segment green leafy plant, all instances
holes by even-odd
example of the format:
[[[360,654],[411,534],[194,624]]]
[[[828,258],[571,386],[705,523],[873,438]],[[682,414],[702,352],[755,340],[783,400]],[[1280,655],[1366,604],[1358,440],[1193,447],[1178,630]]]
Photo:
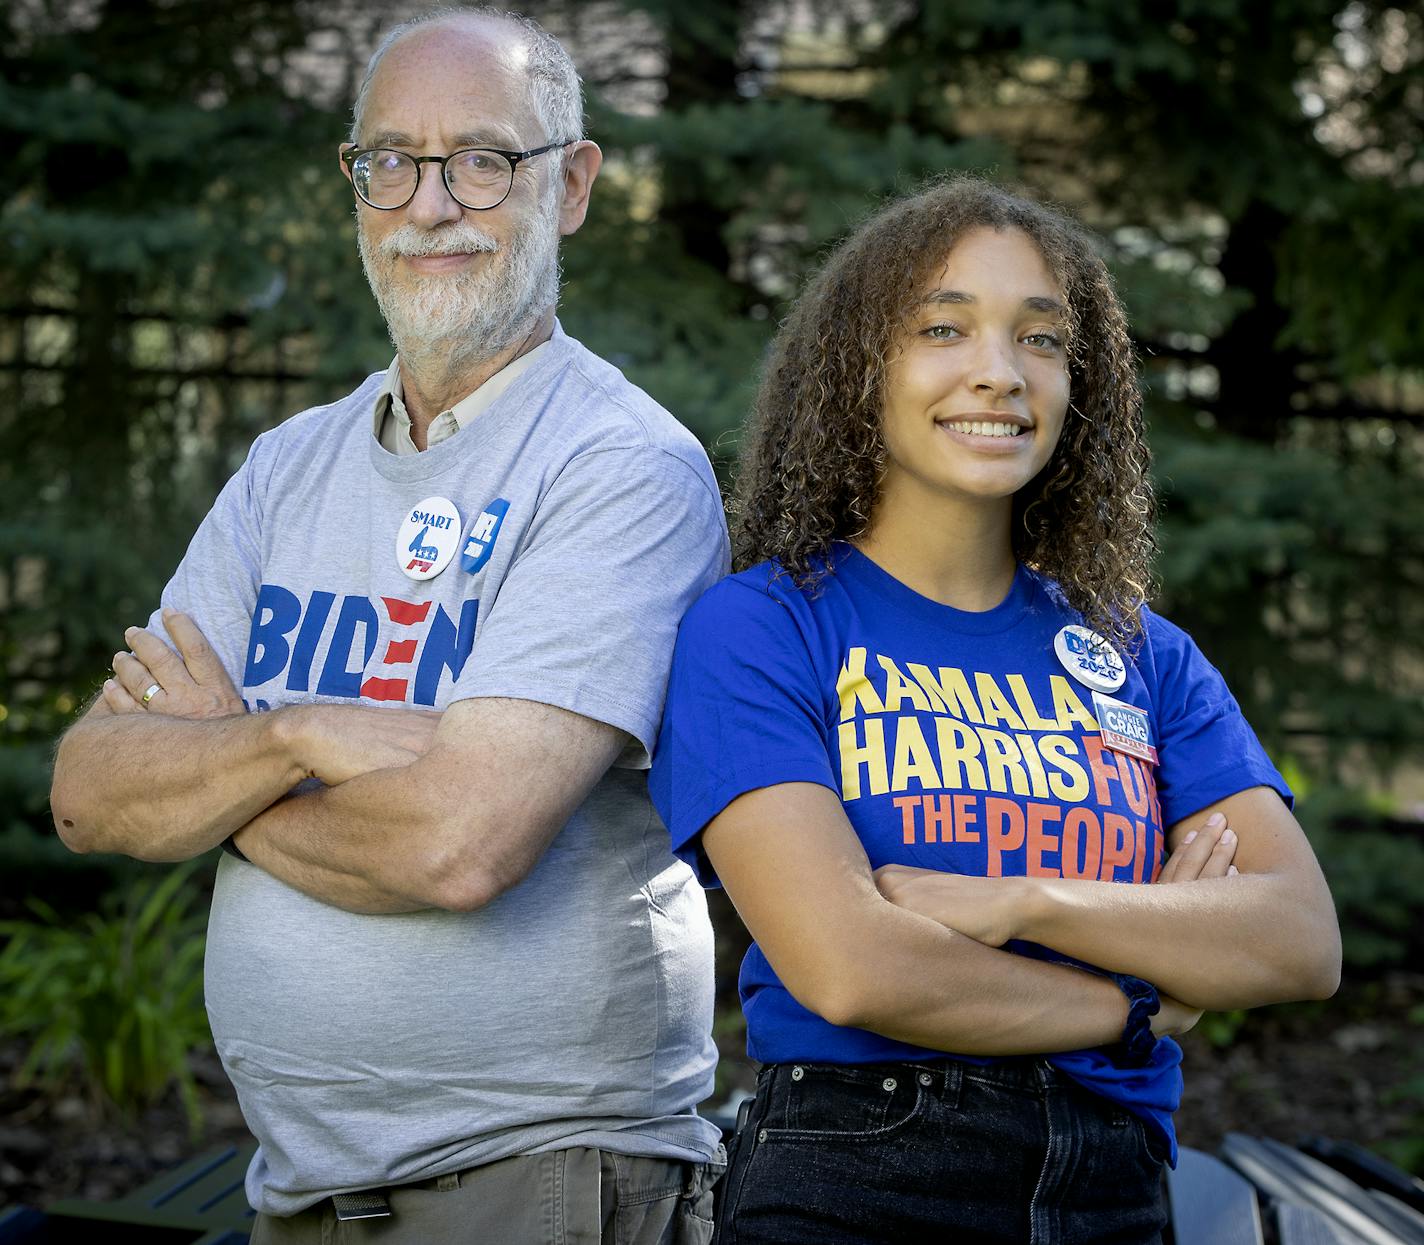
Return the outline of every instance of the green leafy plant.
[[[1424,843],[1416,834],[1400,832],[1401,823],[1391,823],[1389,809],[1376,806],[1363,793],[1337,788],[1323,788],[1301,801],[1298,812],[1330,885],[1340,922],[1346,972],[1375,973],[1391,967],[1416,963],[1424,950],[1424,938],[1417,917],[1420,896],[1424,894]]]
[[[1404,1135],[1381,1142],[1376,1147],[1391,1161],[1417,1175],[1424,1171],[1424,1075],[1416,1075],[1406,1080],[1385,1098],[1388,1103],[1408,1103],[1417,1108]]]
[[[107,901],[102,911],[71,920],[34,898],[28,904],[38,919],[0,922],[0,936],[8,939],[0,958],[0,1034],[26,1037],[31,1045],[17,1075],[21,1084],[57,1090],[75,1085],[126,1113],[150,1104],[176,1086],[193,1130],[201,1117],[189,1055],[212,1042],[201,993],[205,915],[196,907],[197,889],[188,883],[195,866],[189,863],[159,879],[143,878]]]
[[[1248,1014],[1243,1008],[1217,1012],[1208,1012],[1203,1015],[1196,1026],[1196,1032],[1202,1035],[1211,1046],[1217,1049],[1223,1049],[1230,1046],[1234,1043],[1247,1020]]]

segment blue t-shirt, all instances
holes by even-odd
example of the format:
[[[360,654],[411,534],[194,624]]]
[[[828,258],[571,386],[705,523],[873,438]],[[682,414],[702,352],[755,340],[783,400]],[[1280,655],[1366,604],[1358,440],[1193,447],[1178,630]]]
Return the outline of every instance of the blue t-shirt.
[[[1051,876],[1150,884],[1161,870],[1165,829],[1220,798],[1260,785],[1292,798],[1218,674],[1182,630],[1144,609],[1144,641],[1130,659],[1094,650],[1092,636],[1052,582],[1020,566],[1005,601],[987,612],[965,612],[924,598],[847,544],[830,553],[831,574],[808,594],[768,562],[722,581],[704,594],[682,623],[650,786],[676,851],[709,887],[719,884],[700,846],[700,831],[738,795],[786,782],[815,782],[836,791],[873,867],[896,863],[979,876]],[[754,942],[741,965],[740,989],[750,1056],[761,1061],[855,1063],[943,1058],[947,1054],[828,1022],[796,1002]],[[1181,1098],[1180,1047],[1163,1038],[1147,1068],[1120,1068],[1098,1048],[1048,1056],[1062,1071],[1155,1124],[1176,1153],[1171,1117]],[[1019,953],[1062,959],[1033,944],[1014,943]]]

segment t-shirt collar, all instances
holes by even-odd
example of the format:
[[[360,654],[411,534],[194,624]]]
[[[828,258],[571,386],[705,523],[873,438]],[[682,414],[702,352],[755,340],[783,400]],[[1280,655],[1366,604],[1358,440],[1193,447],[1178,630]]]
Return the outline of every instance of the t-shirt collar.
[[[553,334],[548,340],[510,362],[447,411],[441,412],[431,424],[427,439],[428,445],[434,445],[455,435],[491,406],[522,374],[541,359],[562,331],[556,321]],[[420,452],[411,439],[411,420],[403,399],[398,355],[390,364],[373,403],[373,434],[385,450],[398,455],[408,455]]]
[[[1039,589],[1036,575],[1022,563],[1017,563],[1013,581],[1003,601],[987,611],[965,611],[933,600],[918,593],[847,542],[836,542],[829,552],[828,561],[833,573],[853,581],[902,610],[933,626],[964,634],[987,635],[1003,632],[1016,625],[1032,605]]]

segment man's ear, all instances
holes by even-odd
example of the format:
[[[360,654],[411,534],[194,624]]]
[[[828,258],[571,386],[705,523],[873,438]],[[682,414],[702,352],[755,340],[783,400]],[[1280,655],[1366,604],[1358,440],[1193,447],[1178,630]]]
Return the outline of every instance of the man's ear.
[[[561,235],[571,235],[578,230],[586,217],[591,190],[602,163],[602,153],[599,147],[591,141],[581,140],[568,151],[563,162],[563,192],[560,206],[559,225]]]
[[[338,145],[337,157],[339,166],[344,177],[349,181],[351,176],[350,168],[341,157],[348,151],[355,148],[356,144],[348,141]]]

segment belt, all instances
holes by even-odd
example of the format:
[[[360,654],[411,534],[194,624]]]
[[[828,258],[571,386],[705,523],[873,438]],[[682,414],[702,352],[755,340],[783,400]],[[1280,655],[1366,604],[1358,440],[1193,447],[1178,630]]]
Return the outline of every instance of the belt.
[[[350,1193],[333,1194],[331,1199],[336,1218],[341,1221],[361,1220],[390,1217],[392,1213],[389,1202],[383,1189],[374,1189]]]
[[[452,1189],[460,1187],[462,1171],[395,1186],[384,1186],[330,1195],[332,1207],[338,1221],[388,1218],[393,1214],[388,1195],[392,1188],[409,1189],[429,1188]],[[691,1198],[712,1187],[725,1168],[725,1152],[719,1148],[718,1156],[708,1163],[684,1163],[689,1172],[681,1196]],[[738,1124],[743,1124],[742,1112],[749,1111],[752,1101],[750,1097],[741,1104]]]
[[[461,1173],[457,1172],[394,1186],[380,1186],[368,1189],[335,1194],[331,1196],[331,1203],[337,1219],[341,1221],[386,1218],[392,1215],[388,1194],[392,1188],[411,1189],[431,1188],[452,1189],[459,1188]]]

